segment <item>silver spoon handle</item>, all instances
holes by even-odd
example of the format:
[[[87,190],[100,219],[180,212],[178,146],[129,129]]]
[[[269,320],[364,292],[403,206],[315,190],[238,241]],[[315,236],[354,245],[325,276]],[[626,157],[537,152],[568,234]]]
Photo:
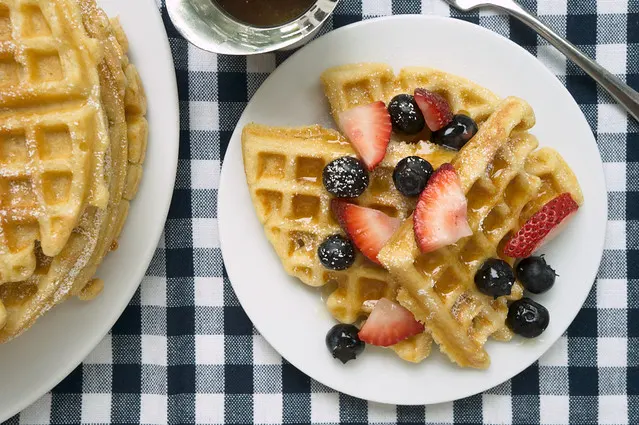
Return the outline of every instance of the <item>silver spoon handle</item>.
[[[623,82],[618,78],[584,54],[572,44],[558,35],[533,15],[518,5],[513,1],[502,1],[497,7],[509,13],[534,30],[556,48],[581,68],[611,94],[611,96],[629,112],[639,122],[639,93]]]

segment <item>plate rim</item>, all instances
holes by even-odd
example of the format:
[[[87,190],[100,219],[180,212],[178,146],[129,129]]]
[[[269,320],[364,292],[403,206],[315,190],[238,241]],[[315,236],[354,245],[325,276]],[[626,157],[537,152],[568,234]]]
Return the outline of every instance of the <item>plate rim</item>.
[[[172,154],[173,158],[171,168],[166,170],[172,183],[165,189],[166,199],[158,215],[163,217],[162,224],[155,232],[152,245],[150,241],[146,252],[140,254],[140,264],[146,265],[130,280],[137,283],[126,286],[126,301],[110,310],[111,314],[103,321],[99,331],[94,331],[91,338],[88,338],[73,360],[69,360],[64,367],[60,367],[46,379],[35,385],[31,393],[24,396],[21,402],[4,409],[0,404],[0,422],[7,420],[26,409],[51,390],[69,375],[73,370],[77,368],[105,337],[115,324],[129,304],[143,279],[150,264],[161,238],[168,215],[175,186],[179,155],[179,134],[180,128],[179,99],[175,67],[167,33],[163,23],[161,14],[154,0],[136,0],[147,4],[145,8],[152,10],[150,20],[154,20],[153,26],[158,26],[161,30],[162,37],[156,41],[163,46],[160,54],[165,56],[167,68],[173,78],[164,86],[165,94],[172,101],[167,103],[167,107],[172,109],[171,113],[175,119],[173,125],[176,133],[169,138],[175,141],[171,150],[167,149],[163,151],[164,155]],[[98,5],[102,7],[105,3],[113,3],[120,0],[98,0]],[[135,199],[130,207],[135,209]],[[151,132],[153,124],[149,122]]]
[[[261,325],[254,321],[250,312],[245,309],[241,299],[235,290],[235,286],[231,277],[233,273],[226,267],[228,252],[224,247],[226,245],[223,228],[226,216],[223,212],[223,200],[227,198],[221,194],[230,186],[226,184],[228,172],[227,161],[223,160],[220,174],[217,212],[221,253],[227,275],[240,304],[253,325],[266,341],[280,356],[306,375],[320,383],[336,391],[358,398],[382,404],[399,405],[429,405],[453,401],[479,394],[497,386],[516,376],[540,359],[559,339],[573,322],[582,308],[597,278],[597,271],[579,302],[579,310],[562,331],[535,360],[528,364],[522,363],[521,367],[514,368],[515,373],[496,384],[477,391],[468,391],[461,393],[454,398],[446,397],[425,403],[412,401],[397,403],[368,397],[364,398],[351,392],[327,383],[321,376],[300,366],[297,361],[293,362],[286,358],[282,353],[260,330]],[[436,15],[403,14],[377,17],[358,21],[331,31],[315,39],[282,62],[263,82],[247,103],[236,125],[230,138],[230,143],[239,139],[242,130],[238,124],[246,122],[246,111],[252,99],[258,96],[262,88],[271,76],[287,63],[297,56],[302,51],[309,48],[325,37],[336,37],[334,34],[348,31],[360,26],[373,25],[381,21],[400,20],[436,20],[453,22],[457,25],[464,26],[476,31],[488,33],[524,53],[540,64],[543,72],[555,80],[557,89],[569,97],[587,126],[593,143],[597,146],[596,138],[583,112],[572,95],[551,70],[535,56],[518,44],[496,32],[476,24],[460,19]],[[599,161],[598,170],[603,179],[604,197],[608,198],[602,157],[599,153]],[[598,255],[597,265],[601,264],[605,247],[605,237],[605,231],[597,249]],[[607,228],[608,214],[608,202],[606,198],[603,210],[605,221],[603,225]],[[240,157],[244,154],[239,146]]]

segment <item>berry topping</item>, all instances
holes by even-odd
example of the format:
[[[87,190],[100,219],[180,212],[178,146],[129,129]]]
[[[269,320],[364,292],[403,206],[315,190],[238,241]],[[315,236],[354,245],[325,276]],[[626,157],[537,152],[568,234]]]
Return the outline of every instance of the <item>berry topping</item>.
[[[380,211],[374,209],[362,207],[342,200],[334,199],[331,202],[331,208],[340,225],[363,255],[372,261],[378,264],[377,255],[382,248],[398,228],[400,224],[400,220],[389,216]]]
[[[557,276],[555,272],[546,262],[543,256],[532,256],[521,260],[516,266],[515,269],[517,279],[522,283],[525,289],[534,294],[539,294],[548,291],[554,284],[556,276]]]
[[[432,138],[433,142],[456,150],[460,149],[477,133],[478,129],[477,125],[473,119],[465,115],[459,114],[453,116],[452,121],[447,125],[441,129],[433,133]]]
[[[337,197],[353,198],[361,195],[369,185],[369,175],[362,162],[355,158],[346,156],[334,160],[325,166],[322,176],[323,183],[327,191],[331,194]]]
[[[491,258],[485,261],[481,267],[476,273],[474,277],[474,281],[479,291],[485,294],[496,298],[500,296],[509,295],[515,281],[515,277],[512,269],[508,263],[500,259]]]
[[[440,94],[421,88],[416,88],[414,94],[414,98],[424,117],[426,124],[431,131],[438,131],[452,121],[453,115],[451,111],[450,106],[445,98]]]
[[[353,263],[355,259],[355,251],[353,245],[350,240],[341,235],[337,234],[338,235],[331,235],[322,242],[318,248],[318,256],[321,262],[327,269],[334,270],[344,270],[350,267]]]
[[[395,186],[399,192],[406,196],[410,197],[419,195],[426,186],[430,177],[433,172],[433,168],[429,162],[417,156],[409,156],[399,161],[393,172],[393,179]]]
[[[445,163],[431,177],[426,187],[420,195],[414,214],[414,230],[417,243],[422,252],[427,253],[451,244],[464,237],[473,235],[467,221],[467,201],[461,187],[459,177],[451,164]]]
[[[526,297],[514,302],[510,305],[506,321],[507,325],[517,334],[529,338],[533,338],[539,336],[547,327],[549,323],[549,312],[545,307],[529,298]]]
[[[424,332],[424,325],[417,321],[409,310],[385,298],[382,298],[377,301],[373,310],[359,332],[359,338],[363,341],[372,345],[381,346],[390,346],[410,337],[418,334]]]
[[[388,111],[390,115],[393,129],[398,132],[412,135],[418,133],[423,130],[425,124],[424,117],[417,104],[413,96],[409,94],[400,94],[392,98],[388,105]]]
[[[354,359],[365,350],[365,344],[358,336],[359,329],[353,325],[345,324],[337,324],[330,329],[326,336],[326,346],[333,356],[333,357],[338,359],[344,364]]]
[[[340,125],[344,133],[359,156],[366,165],[368,170],[372,170],[381,162],[385,155],[390,138],[392,126],[390,116],[383,102],[379,101],[367,105],[363,105],[344,111],[339,114],[339,119]]]
[[[523,227],[510,239],[504,248],[504,255],[514,258],[524,258],[529,256],[541,246],[553,238],[562,228],[579,207],[568,192],[559,195],[547,203],[525,223]]]

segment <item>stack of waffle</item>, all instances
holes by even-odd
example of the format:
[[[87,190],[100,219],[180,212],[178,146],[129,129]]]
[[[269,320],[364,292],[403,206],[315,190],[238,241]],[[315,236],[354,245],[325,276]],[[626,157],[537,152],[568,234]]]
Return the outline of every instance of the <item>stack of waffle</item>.
[[[525,101],[513,97],[502,100],[489,91],[463,78],[433,69],[414,67],[404,68],[397,74],[386,64],[351,64],[326,70],[320,77],[337,126],[340,113],[357,106],[379,101],[387,103],[397,94],[410,93],[420,87],[439,94],[447,100],[453,113],[469,115],[479,126],[478,134],[458,152],[430,143],[428,129],[416,136],[408,137],[393,133],[384,160],[371,174],[369,187],[356,201],[359,205],[380,210],[404,222],[377,257],[384,267],[374,264],[358,253],[354,265],[343,271],[327,270],[318,260],[317,249],[326,237],[342,231],[330,211],[330,195],[322,186],[322,169],[335,158],[356,154],[341,133],[316,126],[300,128],[280,128],[249,124],[243,130],[243,154],[248,184],[258,216],[286,271],[308,285],[328,287],[327,308],[339,322],[354,323],[367,316],[374,301],[386,297],[401,304],[426,326],[425,332],[391,347],[405,360],[419,362],[429,355],[433,341],[455,362],[462,366],[485,368],[490,360],[483,347],[488,337],[507,341],[513,334],[505,325],[508,302],[522,298],[523,287],[517,282],[510,295],[494,299],[478,292],[473,281],[474,274],[487,258],[498,257],[507,238],[549,200],[560,193],[570,192],[579,205],[583,199],[576,178],[556,151],[546,148],[537,150],[537,139],[527,132],[535,123],[533,111]],[[392,171],[400,160],[411,155],[421,156],[436,168],[445,162],[451,162],[460,176],[468,202],[469,220],[473,235],[432,253],[421,255],[415,241],[412,216],[416,200],[402,196],[393,185]]]
[[[72,296],[87,300],[94,297],[102,290],[103,281],[93,276],[105,255],[114,248],[128,212],[129,202],[135,195],[141,176],[147,137],[146,100],[137,71],[127,57],[127,39],[117,20],[110,20],[93,0],[0,0],[0,342],[8,341],[32,325],[43,313]]]

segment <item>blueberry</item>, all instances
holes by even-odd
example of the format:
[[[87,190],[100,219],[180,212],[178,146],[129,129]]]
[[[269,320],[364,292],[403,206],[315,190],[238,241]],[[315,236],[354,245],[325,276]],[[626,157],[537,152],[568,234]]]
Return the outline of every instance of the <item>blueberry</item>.
[[[509,295],[515,281],[515,277],[512,269],[508,263],[500,259],[491,258],[485,261],[481,267],[476,273],[474,279],[476,285],[479,291],[485,294],[496,298],[500,296]]]
[[[349,198],[357,197],[363,193],[368,186],[369,182],[369,175],[363,163],[355,158],[346,156],[334,160],[325,166],[323,173],[323,183],[327,191],[336,197]]]
[[[343,363],[345,363],[356,358],[360,354],[362,353],[365,347],[365,343],[359,339],[358,335],[359,329],[353,325],[343,324],[337,324],[330,329],[326,336],[326,344],[333,357],[338,359]]]
[[[517,279],[522,283],[526,290],[535,294],[539,294],[547,291],[554,285],[556,274],[554,270],[547,264],[543,256],[533,256],[520,260],[515,269]]]
[[[319,245],[318,250],[318,256],[321,262],[327,269],[336,270],[344,270],[350,267],[353,263],[355,259],[355,250],[351,241],[340,234],[330,236]]]
[[[393,179],[396,189],[406,196],[418,196],[426,186],[430,177],[433,172],[433,167],[429,162],[418,156],[409,156],[399,161],[394,170],[393,175]]]
[[[413,96],[409,94],[399,94],[391,99],[388,105],[388,109],[391,119],[393,128],[395,131],[407,134],[416,134],[423,130],[425,123],[424,117]]]
[[[540,304],[526,297],[514,302],[510,305],[506,321],[507,325],[513,330],[513,332],[527,338],[533,338],[539,336],[547,327],[549,323],[549,313],[547,309]]]
[[[433,133],[432,138],[433,142],[456,150],[460,149],[477,133],[478,129],[477,125],[472,118],[462,114],[453,115],[453,120],[443,128]]]

